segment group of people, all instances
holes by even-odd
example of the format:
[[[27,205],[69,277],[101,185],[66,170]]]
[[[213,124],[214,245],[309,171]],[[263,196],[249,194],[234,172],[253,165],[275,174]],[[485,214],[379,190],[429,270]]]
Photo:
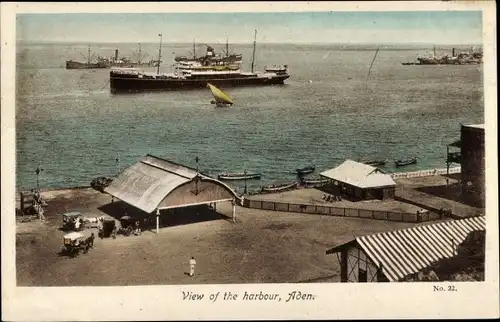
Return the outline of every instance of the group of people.
[[[46,206],[47,204],[41,195],[41,194],[39,189],[31,189],[31,192],[33,196],[32,205],[32,206],[36,213],[39,217],[40,220],[44,220],[45,218],[43,214],[44,212],[43,206]]]
[[[323,200],[328,201],[326,202],[342,201],[342,197],[338,195],[329,195],[323,194],[322,199]]]

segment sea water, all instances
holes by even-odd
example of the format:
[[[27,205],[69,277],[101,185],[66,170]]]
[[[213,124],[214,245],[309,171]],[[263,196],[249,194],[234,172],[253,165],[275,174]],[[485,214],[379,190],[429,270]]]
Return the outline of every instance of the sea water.
[[[284,86],[224,88],[236,103],[231,108],[214,108],[209,89],[118,95],[109,93],[109,69],[81,70],[65,70],[65,60],[83,60],[80,53],[86,54],[87,44],[35,43],[21,43],[17,45],[16,102],[16,189],[28,189],[36,186],[36,167],[42,168],[39,178],[41,188],[57,188],[87,185],[97,176],[116,174],[148,153],[194,167],[198,156],[200,170],[215,176],[221,172],[262,172],[262,179],[248,182],[249,189],[257,189],[266,184],[296,180],[295,168],[316,164],[317,173],[336,166],[346,159],[389,159],[385,169],[391,172],[445,167],[446,145],[460,137],[460,123],[483,123],[484,119],[482,65],[404,66],[400,64],[426,52],[421,48],[382,48],[377,54],[369,75],[370,64],[375,56],[376,47],[348,47],[336,45],[300,45],[258,44],[254,69],[262,71],[265,65],[288,64],[291,76]],[[110,57],[118,47],[121,55],[131,57],[137,49],[137,44],[100,44],[90,47],[97,53]],[[191,48],[190,44],[165,44],[162,72],[171,72],[170,54],[186,55]],[[243,70],[250,70],[251,45],[233,45],[230,50],[244,55]],[[415,156],[419,158],[417,164],[395,169],[393,160]],[[143,45],[143,50],[149,54],[146,60],[156,58],[156,44]],[[232,183],[241,192],[244,182]]]

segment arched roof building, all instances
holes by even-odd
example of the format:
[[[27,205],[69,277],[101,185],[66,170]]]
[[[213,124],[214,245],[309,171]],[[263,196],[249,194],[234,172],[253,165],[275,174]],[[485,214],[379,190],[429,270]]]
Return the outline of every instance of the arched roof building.
[[[160,210],[221,202],[233,202],[233,221],[235,216],[235,202],[239,197],[234,190],[224,183],[199,172],[195,169],[148,154],[137,162],[120,173],[104,191],[112,196],[125,202],[147,213],[157,212],[157,233],[159,229],[159,222]]]

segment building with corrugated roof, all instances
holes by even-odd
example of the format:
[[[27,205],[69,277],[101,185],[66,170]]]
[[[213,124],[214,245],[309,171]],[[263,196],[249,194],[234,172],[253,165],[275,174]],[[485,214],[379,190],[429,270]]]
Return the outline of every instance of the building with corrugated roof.
[[[358,237],[351,241],[326,251],[326,254],[337,254],[341,269],[341,282],[394,282],[403,281],[415,275],[441,260],[454,257],[460,244],[466,240],[470,233],[477,231],[485,231],[485,216],[478,216],[459,220],[453,220],[427,225],[423,225],[401,230],[397,230]]]
[[[361,200],[372,199],[385,199],[394,197],[396,184],[391,176],[378,168],[351,160],[347,160],[335,168],[320,173],[320,176],[327,179],[331,182],[330,189],[334,191],[336,186],[340,192],[347,195]]]
[[[232,202],[233,206],[232,218],[234,222],[236,199],[240,199],[236,193],[224,183],[200,172],[196,169],[154,156],[149,154],[120,173],[104,191],[114,197],[148,214],[154,213],[156,217],[156,231],[159,232],[159,221],[162,210],[202,205],[212,205],[216,209],[217,203],[226,202]]]

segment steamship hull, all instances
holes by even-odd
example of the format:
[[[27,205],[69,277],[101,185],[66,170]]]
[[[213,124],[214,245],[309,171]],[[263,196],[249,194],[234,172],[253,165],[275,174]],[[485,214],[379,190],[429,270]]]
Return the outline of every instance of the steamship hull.
[[[217,86],[224,87],[251,86],[267,86],[284,84],[284,81],[290,77],[289,75],[280,75],[264,76],[258,75],[242,76],[227,78],[196,78],[192,79],[188,78],[141,78],[134,75],[114,75],[111,71],[110,76],[110,89],[112,93],[142,92],[153,91],[186,90],[191,89],[206,88],[207,83]]]
[[[93,63],[84,63],[73,61],[66,61],[66,69],[100,69],[109,68],[109,66],[103,64]]]

